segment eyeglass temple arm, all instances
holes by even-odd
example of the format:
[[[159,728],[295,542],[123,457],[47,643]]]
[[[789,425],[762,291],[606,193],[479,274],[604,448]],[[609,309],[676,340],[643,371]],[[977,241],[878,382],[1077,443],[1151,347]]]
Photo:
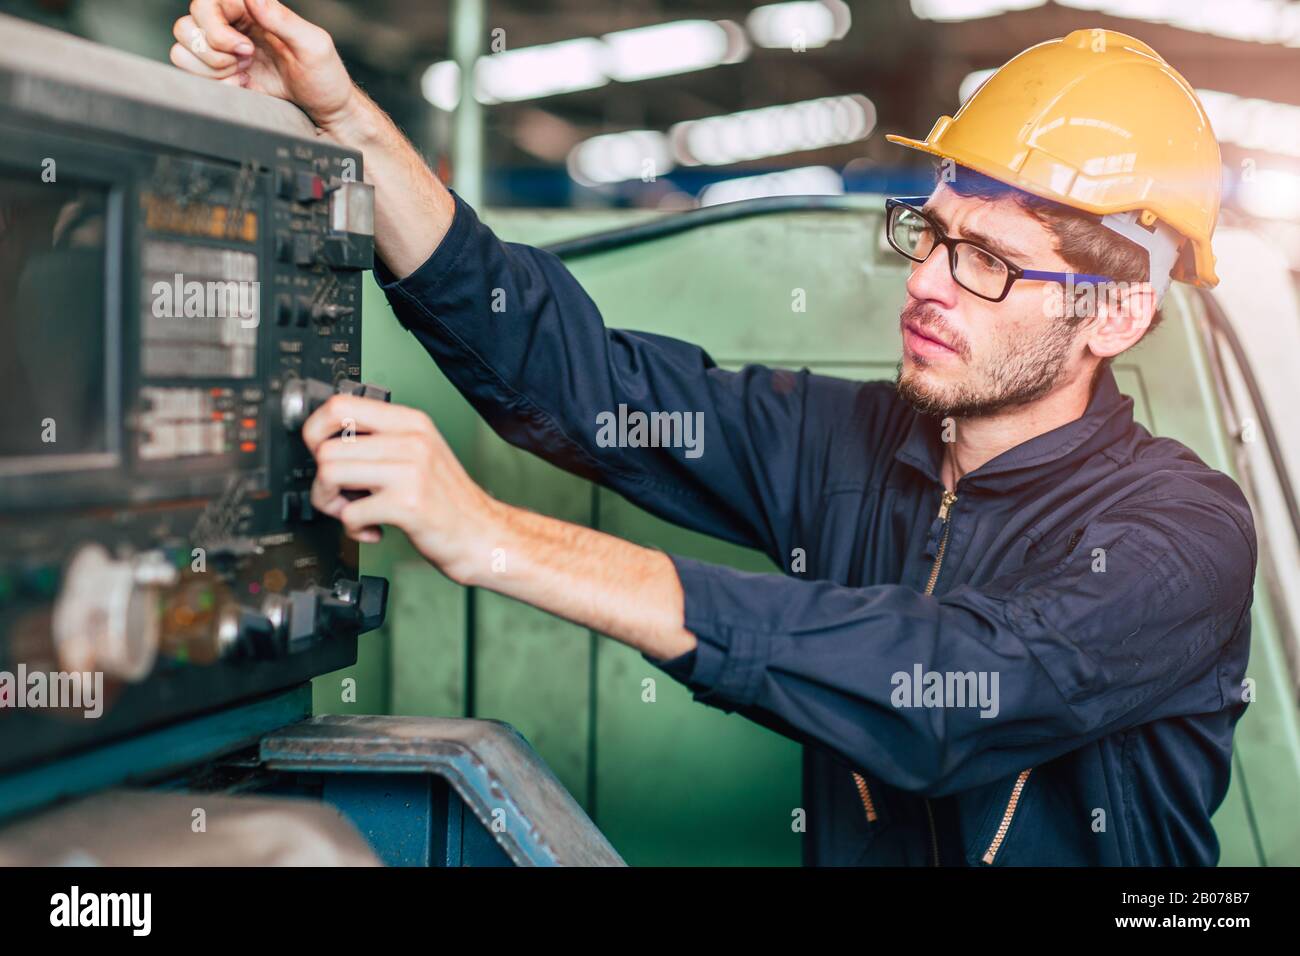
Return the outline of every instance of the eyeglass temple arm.
[[[1088,283],[1097,284],[1111,282],[1111,277],[1089,274],[1034,270],[1022,270],[1022,277],[1033,280],[1064,282],[1071,279],[1074,283]]]

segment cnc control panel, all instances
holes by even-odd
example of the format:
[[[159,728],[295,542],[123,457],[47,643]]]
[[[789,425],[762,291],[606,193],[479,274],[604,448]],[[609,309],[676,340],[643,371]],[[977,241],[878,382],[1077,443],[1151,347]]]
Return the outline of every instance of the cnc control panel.
[[[334,521],[314,514],[309,498],[314,466],[298,432],[309,411],[337,390],[387,398],[383,388],[361,385],[361,283],[373,255],[373,193],[363,180],[362,157],[316,137],[299,113],[295,122],[246,122],[211,102],[191,110],[174,109],[88,84],[76,76],[34,75],[0,61],[0,410],[0,740],[0,772],[268,693],[355,662],[357,636],[383,622],[387,582],[358,574],[357,549]],[[77,680],[103,682],[96,715],[60,696]],[[47,695],[37,700],[33,675],[42,675]]]

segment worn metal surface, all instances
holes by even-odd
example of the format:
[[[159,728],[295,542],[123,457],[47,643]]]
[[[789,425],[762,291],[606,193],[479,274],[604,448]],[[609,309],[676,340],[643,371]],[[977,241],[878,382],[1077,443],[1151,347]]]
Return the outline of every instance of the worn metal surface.
[[[376,866],[381,864],[359,833],[337,810],[314,800],[146,790],[109,790],[44,812],[0,830],[0,866]]]
[[[0,14],[0,67],[20,75],[15,88],[15,103],[22,104],[30,96],[54,119],[75,120],[86,102],[73,97],[49,97],[42,86],[51,78],[65,84],[69,76],[84,77],[88,88],[167,108],[246,125],[315,142],[316,128],[301,110],[286,101],[193,76],[164,63],[137,56],[14,17]]]
[[[260,758],[269,769],[313,772],[426,774],[444,778],[516,865],[618,866],[623,860],[524,739],[509,726],[498,721],[419,717],[326,715],[301,722],[263,739]]]

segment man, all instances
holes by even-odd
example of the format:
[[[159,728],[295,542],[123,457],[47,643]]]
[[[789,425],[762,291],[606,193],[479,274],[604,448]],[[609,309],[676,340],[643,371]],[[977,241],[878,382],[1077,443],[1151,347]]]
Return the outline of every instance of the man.
[[[302,429],[318,463],[312,502],[364,542],[392,524],[452,580],[513,596],[632,646],[688,684],[700,700],[741,714],[805,743],[806,861],[817,864],[1214,864],[1219,850],[1209,818],[1228,790],[1232,729],[1241,714],[1255,548],[1250,512],[1238,488],[1183,447],[1138,427],[1107,365],[1148,333],[1170,276],[1214,284],[1209,240],[1218,208],[1219,153],[1194,93],[1149,47],[1121,34],[1088,30],[1027,50],[986,83],[955,118],[943,117],[925,142],[899,140],[941,158],[940,181],[931,197],[890,202],[889,241],[914,262],[900,324],[904,348],[897,387],[755,367],[723,372],[698,348],[658,336],[605,329],[595,306],[554,256],[498,240],[433,175],[385,115],[351,84],[328,36],[274,0],[196,0],[176,26],[172,61],[186,70],[295,101],[331,139],[364,151],[366,176],[376,186],[377,273],[398,316],[493,427],[510,440],[679,524],[763,550],[790,574],[753,575],[668,555],[495,501],[471,481],[425,415],[351,397],[331,399]],[[624,404],[639,411],[702,410],[706,453],[692,458],[676,448],[607,448],[597,441],[597,417]],[[1076,310],[1075,288],[1104,286],[1095,308]],[[335,437],[349,418],[361,434],[349,443]],[[491,570],[496,548],[509,554],[503,572]]]

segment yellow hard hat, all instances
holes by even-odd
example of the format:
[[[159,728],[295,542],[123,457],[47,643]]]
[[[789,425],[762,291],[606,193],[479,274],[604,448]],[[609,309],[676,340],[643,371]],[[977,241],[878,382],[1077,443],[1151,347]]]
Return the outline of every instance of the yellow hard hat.
[[[1102,223],[1149,249],[1152,283],[1160,283],[1159,268],[1172,268],[1172,277],[1208,287],[1218,284],[1210,241],[1219,211],[1222,173],[1219,147],[1203,106],[1188,82],[1149,46],[1126,34],[1100,29],[1084,29],[1028,48],[992,74],[953,116],[941,116],[924,141],[889,134],[886,140],[941,157],[1038,196],[1103,217]],[[1171,237],[1165,243],[1156,238],[1162,233]]]

